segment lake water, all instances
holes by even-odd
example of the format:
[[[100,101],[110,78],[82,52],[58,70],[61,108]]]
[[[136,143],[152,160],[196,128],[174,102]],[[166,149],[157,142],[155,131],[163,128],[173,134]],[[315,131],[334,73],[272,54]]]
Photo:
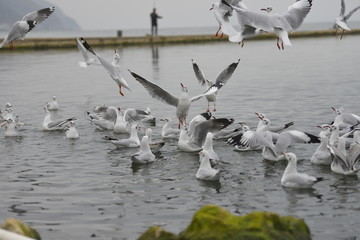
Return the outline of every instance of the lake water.
[[[288,190],[281,187],[280,180],[287,162],[270,162],[264,160],[259,152],[239,153],[223,141],[214,141],[214,148],[222,160],[216,168],[221,169],[220,183],[210,183],[196,180],[195,175],[199,165],[197,156],[193,153],[185,153],[178,150],[176,141],[167,142],[154,163],[140,167],[131,165],[131,157],[138,149],[116,150],[115,146],[101,138],[112,133],[96,130],[87,118],[86,112],[101,104],[142,109],[149,106],[156,118],[171,117],[175,120],[175,108],[151,98],[142,85],[135,81],[127,71],[129,69],[154,82],[176,95],[180,93],[180,81],[188,86],[190,95],[197,95],[205,89],[197,83],[192,69],[191,58],[195,59],[209,79],[214,79],[230,63],[240,58],[241,62],[233,76],[219,92],[216,117],[233,117],[237,122],[242,121],[254,128],[257,124],[256,112],[264,112],[275,126],[290,121],[296,122],[292,128],[318,135],[317,125],[330,122],[336,117],[331,107],[343,107],[348,112],[360,115],[359,92],[360,36],[345,36],[342,41],[334,37],[299,39],[292,39],[293,46],[281,51],[277,49],[275,40],[246,42],[244,48],[228,42],[182,45],[132,47],[119,49],[122,69],[132,92],[124,90],[125,98],[119,95],[116,85],[103,68],[94,66],[84,69],[77,66],[81,56],[77,50],[19,51],[0,53],[0,105],[2,110],[7,102],[11,103],[25,125],[19,132],[22,138],[12,139],[3,137],[3,131],[0,132],[0,210],[1,222],[10,217],[15,217],[36,228],[44,239],[135,239],[151,225],[160,225],[176,234],[188,225],[194,212],[204,205],[212,203],[226,208],[235,214],[241,215],[254,211],[269,211],[303,218],[309,226],[314,239],[320,240],[337,239],[359,239],[360,205],[360,182],[358,177],[346,177],[332,173],[329,167],[313,166],[309,160],[318,145],[296,145],[288,149],[299,156],[298,170],[326,179],[307,191]],[[41,127],[44,115],[43,104],[51,99],[54,94],[57,98],[61,109],[56,114],[57,119],[77,116],[77,126],[81,136],[76,142],[65,139],[63,132],[42,132]],[[203,99],[194,103],[189,112],[189,119],[206,110],[207,102]],[[112,59],[113,49],[93,49],[105,59]],[[159,120],[153,130],[155,139],[159,139],[162,125]],[[115,135],[120,138],[128,136]]]

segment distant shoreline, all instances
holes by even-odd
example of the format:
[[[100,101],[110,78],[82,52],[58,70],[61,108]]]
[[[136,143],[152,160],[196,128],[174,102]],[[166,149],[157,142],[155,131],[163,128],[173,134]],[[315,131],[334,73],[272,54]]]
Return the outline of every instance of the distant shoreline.
[[[153,37],[149,35],[132,37],[92,37],[86,38],[90,45],[94,47],[111,48],[115,47],[122,48],[120,47],[143,46],[155,44],[157,45],[176,44],[192,44],[208,42],[227,41],[227,37],[219,38],[215,38],[214,35],[204,34],[206,35],[179,35],[159,36]],[[59,49],[70,49],[77,48],[75,38],[29,38],[22,41],[18,41],[14,42],[14,49],[11,51],[28,50],[36,50]],[[302,31],[291,33],[290,38],[327,37],[331,36],[335,37],[335,30],[322,30],[318,31]],[[252,39],[246,39],[246,41],[260,40],[275,39],[275,34],[264,34]],[[343,35],[356,35],[360,34],[360,29],[355,29],[351,31],[345,31]],[[0,49],[0,52],[9,51],[7,44],[4,47]]]

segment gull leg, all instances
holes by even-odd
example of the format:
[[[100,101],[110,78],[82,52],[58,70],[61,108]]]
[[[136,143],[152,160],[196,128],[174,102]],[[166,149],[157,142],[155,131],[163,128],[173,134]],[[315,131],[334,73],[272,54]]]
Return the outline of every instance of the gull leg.
[[[210,112],[209,107],[209,101],[208,104],[207,111],[205,112]]]
[[[124,96],[124,94],[123,94],[121,86],[119,84],[119,91],[120,95]]]
[[[282,50],[284,50],[284,45],[283,41],[281,41],[282,43],[281,42]]]
[[[279,36],[277,39],[277,46],[280,51],[281,49],[279,43]]]
[[[221,38],[223,38],[224,34],[222,33],[220,37]]]
[[[10,41],[9,44],[9,49],[12,50],[13,50],[14,46],[13,48],[13,41]]]
[[[215,38],[218,37],[219,32],[221,28],[221,24],[216,32],[215,37]]]
[[[180,129],[181,121],[180,116],[178,119],[178,129]]]
[[[214,105],[213,112],[216,112],[216,103],[214,101]]]
[[[344,32],[346,31],[343,29],[341,35],[340,40],[342,40]]]

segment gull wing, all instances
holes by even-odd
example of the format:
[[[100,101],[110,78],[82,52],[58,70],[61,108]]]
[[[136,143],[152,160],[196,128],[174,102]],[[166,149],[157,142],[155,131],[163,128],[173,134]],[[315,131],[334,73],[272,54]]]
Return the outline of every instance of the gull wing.
[[[71,118],[64,120],[60,120],[51,122],[48,124],[48,128],[52,128],[63,127],[63,125],[67,124],[71,121],[76,120],[76,118]]]
[[[360,9],[360,6],[357,7],[352,10],[345,16],[344,15],[344,20],[347,21],[356,11]]]
[[[344,172],[349,171],[351,168],[346,160],[346,156],[334,146],[332,145],[328,145],[328,149],[329,148],[331,153],[333,157],[333,161],[334,161],[342,168]]]
[[[344,16],[345,14],[345,8],[346,10],[345,5],[345,1],[343,0],[341,0],[341,7],[339,16]]]
[[[143,85],[150,95],[152,97],[159,100],[164,102],[170,105],[172,105],[176,107],[178,105],[179,99],[170,93],[154,83],[151,82],[134,73],[129,70],[130,73],[135,79],[136,80]]]
[[[194,130],[191,134],[189,138],[189,142],[192,142],[201,147],[203,145],[206,138],[207,133],[210,132],[218,131],[226,127],[234,122],[234,119],[230,118],[218,118],[216,119],[211,119],[200,123],[195,126]]]
[[[353,167],[360,159],[360,144],[355,144],[357,145],[354,145],[350,148],[349,153],[349,162]]]
[[[193,59],[191,59],[193,67],[194,72],[196,77],[201,85],[205,85],[207,80],[206,79],[204,74],[197,64],[198,63],[195,63]]]
[[[288,10],[283,16],[290,25],[293,31],[299,28],[303,22],[305,18],[310,11],[312,6],[312,0],[297,0],[294,4],[289,7]]]
[[[79,38],[76,38],[76,40],[77,46],[81,54],[86,62],[87,62],[91,59],[90,58],[86,49],[82,43],[81,43]]]
[[[22,19],[24,21],[35,21],[37,25],[45,20],[54,12],[55,8],[56,7],[51,7],[49,8],[44,8],[37,11],[32,12],[25,15]]]
[[[277,153],[286,152],[288,146],[289,146],[296,143],[320,143],[320,141],[318,137],[308,133],[303,132],[296,130],[289,130],[291,131],[287,131],[280,133],[280,134],[277,141],[275,145],[276,151]]]
[[[240,59],[238,59],[238,61],[232,63],[224,70],[220,73],[216,80],[215,84],[218,89],[219,89],[223,86],[224,86],[226,82],[230,79],[233,73],[237,67],[239,62],[240,62]]]
[[[124,114],[125,121],[131,123],[142,120],[142,119],[146,118],[149,114],[144,111],[138,110],[132,109],[134,108],[127,108]]]
[[[288,31],[292,30],[291,27],[287,21],[282,17],[278,15],[275,15],[263,14],[249,11],[245,9],[233,6],[232,6],[235,11],[237,12],[238,16],[241,20],[241,25],[242,23],[241,29],[244,25],[248,25],[257,28],[270,32],[274,31],[274,28],[278,28],[283,29]],[[225,2],[225,0],[222,1]]]

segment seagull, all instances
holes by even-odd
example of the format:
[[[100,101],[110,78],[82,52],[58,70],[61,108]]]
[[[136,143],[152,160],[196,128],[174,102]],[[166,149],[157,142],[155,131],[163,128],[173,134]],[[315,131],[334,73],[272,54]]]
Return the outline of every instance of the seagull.
[[[352,126],[359,124],[360,124],[360,116],[350,113],[345,113],[343,107],[337,108],[332,107],[332,109],[336,114],[336,116],[334,120],[333,125],[336,125],[340,127]]]
[[[76,38],[76,40],[77,46],[84,60],[85,61],[80,61],[78,62],[80,67],[86,68],[87,67],[90,65],[101,65],[100,61],[96,58],[91,58],[88,53],[88,52],[82,43],[81,44],[80,38]]]
[[[199,154],[199,158],[200,164],[199,168],[196,174],[196,178],[199,180],[215,181],[219,181],[220,175],[220,171],[211,167],[209,155],[207,151],[206,150],[202,150]]]
[[[293,153],[285,153],[284,155],[287,160],[288,160],[288,164],[285,170],[281,179],[281,184],[283,187],[294,188],[310,188],[316,183],[324,179],[320,178],[314,177],[304,173],[298,173],[297,170],[297,158],[295,154]]]
[[[208,106],[207,110],[209,113],[209,103],[212,102],[214,103],[214,108],[213,110],[215,113],[216,109],[216,98],[219,89],[222,88],[231,77],[233,73],[237,67],[239,62],[240,62],[240,58],[235,62],[231,63],[230,65],[226,67],[226,69],[221,72],[214,83],[209,80],[207,80],[204,74],[200,68],[199,67],[197,63],[195,63],[193,59],[191,59],[192,61],[193,69],[195,73],[195,75],[201,85],[206,85],[208,89],[212,88],[216,89],[214,93],[210,94],[207,94],[206,97],[208,102]]]
[[[267,160],[276,161],[280,160],[284,158],[283,152],[286,152],[288,146],[297,143],[319,143],[320,141],[317,137],[311,134],[303,132],[296,130],[290,130],[284,131],[279,134],[275,144],[274,145],[273,140],[272,133],[268,129],[271,123],[269,119],[265,118],[263,120],[265,124],[262,128],[254,132],[248,134],[245,132],[242,137],[236,138],[232,138],[228,143],[232,145],[238,145],[244,148],[248,148],[263,147],[262,156]]]
[[[85,48],[89,51],[95,55],[100,62],[102,66],[106,69],[112,79],[115,81],[119,88],[119,91],[120,95],[124,96],[123,92],[122,91],[122,87],[127,89],[131,91],[126,81],[123,77],[120,71],[119,60],[120,62],[120,57],[116,50],[115,51],[114,58],[112,62],[113,63],[110,63],[106,60],[101,57],[93,51],[93,50],[84,38],[80,37],[80,41]]]
[[[155,156],[150,149],[149,143],[148,140],[148,136],[144,135],[141,141],[140,147],[140,151],[136,153],[132,156],[132,159],[133,163],[141,164],[145,164],[150,163],[155,161]]]
[[[348,152],[345,148],[345,144],[346,145],[345,139],[341,138],[339,138],[339,142],[337,148],[333,145],[328,145],[330,151],[333,158],[333,162],[331,164],[331,170],[336,173],[344,175],[356,175],[357,173],[360,169],[356,169],[355,167],[356,163],[360,160],[360,144],[356,144],[351,147]]]
[[[206,135],[206,137],[204,145],[202,149],[203,150],[207,151],[208,155],[210,159],[211,165],[215,165],[218,164],[220,159],[219,158],[216,152],[214,151],[213,146],[213,134],[212,132],[208,132]]]
[[[13,50],[13,41],[20,39],[20,40],[24,40],[27,33],[31,31],[35,26],[41,23],[45,20],[54,12],[55,8],[53,7],[48,7],[50,8],[45,8],[26,14],[21,20],[14,23],[6,36],[0,44],[0,48],[1,48],[7,43],[9,44],[9,48]]]
[[[74,117],[63,120],[59,120],[53,121],[51,118],[51,114],[47,108],[45,107],[44,106],[45,114],[44,120],[42,126],[43,131],[51,131],[60,130],[64,130],[69,126],[70,122],[76,120],[76,118]]]
[[[218,118],[206,120],[197,124],[191,129],[191,124],[188,131],[186,127],[181,130],[178,142],[178,148],[182,151],[188,152],[192,152],[201,151],[206,138],[207,133],[217,131],[222,129],[234,122],[234,119],[228,118]]]
[[[311,163],[318,165],[331,165],[332,161],[332,157],[329,148],[328,149],[330,130],[330,125],[326,124],[324,124],[320,126],[316,126],[322,129],[320,133],[319,132],[319,137],[321,141],[319,145],[313,154],[310,159]]]
[[[182,91],[181,96],[177,97],[172,94],[154,83],[147,80],[133,72],[129,71],[132,76],[140,83],[141,83],[151,96],[152,97],[157,99],[168,104],[176,107],[176,115],[178,119],[178,129],[182,125],[186,125],[186,120],[191,103],[198,100],[206,94],[197,95],[191,98],[188,95],[188,91],[187,87],[180,83]]]
[[[65,138],[70,139],[77,139],[79,138],[79,134],[77,128],[76,130],[75,121],[70,121],[70,123],[69,127],[66,131],[65,134]]]
[[[339,16],[335,19],[335,23],[334,27],[336,28],[336,33],[339,28],[343,29],[342,30],[342,31],[340,39],[342,39],[344,31],[346,30],[351,31],[351,30],[347,24],[347,20],[359,9],[360,9],[360,6],[358,6],[352,10],[345,16],[345,1],[343,0],[341,0],[341,8]]]
[[[162,139],[168,139],[177,138],[179,136],[180,130],[181,129],[176,128],[172,128],[171,125],[172,121],[171,118],[168,117],[168,118],[161,119],[159,120],[165,122],[164,127],[163,125],[161,133]]]
[[[14,120],[10,118],[8,119],[3,121],[0,125],[0,126],[5,128],[4,136],[7,137],[15,137],[19,136],[17,130],[18,126]]]
[[[50,111],[58,110],[59,108],[58,101],[57,103],[56,96],[53,96],[53,100],[50,102],[46,102],[46,104],[45,104],[47,109]]]
[[[138,130],[137,132],[138,126],[135,124],[133,124],[131,128],[130,137],[126,139],[118,139],[107,136],[104,137],[105,140],[110,140],[112,144],[113,144],[118,148],[123,147],[127,147],[132,148],[141,146],[140,145],[140,140],[138,136]]]
[[[226,0],[222,0],[223,3],[233,8],[237,12],[239,21],[240,27],[241,28],[246,25],[250,26],[254,28],[261,29],[267,32],[274,32],[278,36],[277,45],[278,49],[284,49],[284,44],[291,47],[291,43],[288,37],[288,33],[296,30],[300,27],[308,13],[310,12],[312,5],[312,0],[298,0],[288,8],[287,12],[282,15],[276,14],[261,14],[247,10],[246,9],[231,5],[226,2]]]
[[[230,22],[229,17],[232,16],[233,9],[226,5],[220,1],[212,4],[210,10],[212,10],[216,19],[219,24],[219,27],[215,35],[215,37],[217,37],[220,30],[222,31],[221,38],[223,37],[223,33],[229,36],[229,41],[232,42],[240,42],[241,40],[241,33],[234,29]],[[247,9],[246,5],[240,0],[232,0],[234,1],[228,2],[232,5],[234,5],[242,8]]]

